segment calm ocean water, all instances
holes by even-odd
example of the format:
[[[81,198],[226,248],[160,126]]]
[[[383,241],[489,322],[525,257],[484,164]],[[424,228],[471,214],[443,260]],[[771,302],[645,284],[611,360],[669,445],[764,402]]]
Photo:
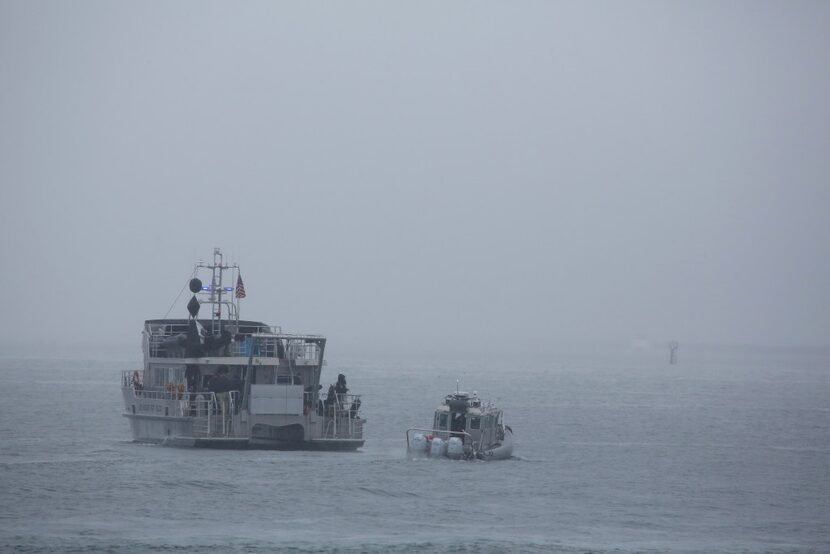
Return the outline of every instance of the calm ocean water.
[[[679,365],[669,366],[665,349],[552,349],[545,355],[519,351],[509,358],[437,356],[402,360],[329,358],[323,385],[343,371],[354,393],[363,393],[368,440],[361,452],[347,453],[192,450],[132,444],[119,393],[119,371],[139,364],[116,360],[0,358],[0,551],[35,552],[607,552],[829,552],[830,541],[830,354],[816,351],[688,348],[681,345]],[[464,388],[499,402],[516,434],[515,458],[500,463],[410,459],[405,452],[404,432],[408,426],[428,425],[434,407],[460,378]]]

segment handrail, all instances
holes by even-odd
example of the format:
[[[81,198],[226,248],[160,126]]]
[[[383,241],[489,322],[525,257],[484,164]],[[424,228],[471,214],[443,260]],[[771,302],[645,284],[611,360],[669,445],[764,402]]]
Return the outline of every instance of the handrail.
[[[322,414],[325,426],[323,431],[324,435],[333,438],[337,437],[343,430],[341,425],[346,424],[346,435],[350,438],[354,438],[357,429],[362,422],[359,416],[359,411],[361,406],[360,395],[356,395],[343,393],[336,393],[330,398],[328,394],[321,395],[320,400],[323,410]]]
[[[185,391],[187,392],[135,389],[131,387],[125,387],[133,390],[135,398],[140,399],[176,401],[183,401],[188,403],[204,401],[218,410],[217,393],[206,391],[193,392]],[[228,391],[229,405],[229,411],[234,412],[238,405],[241,391]]]
[[[339,414],[347,413],[352,418],[356,418],[362,405],[361,395],[342,393],[337,393],[330,399],[328,393],[319,396],[325,408],[325,415],[329,417],[335,417]]]
[[[241,396],[241,391],[228,391],[226,396],[228,400],[227,411],[223,411],[222,404],[216,393],[208,391],[198,392],[184,392],[136,389],[129,386],[133,393],[133,397],[137,400],[161,401],[165,407],[165,416],[191,418],[194,423],[199,422],[199,427],[204,426],[203,430],[192,429],[194,436],[210,436],[217,432],[226,437],[233,428],[233,423],[236,418]],[[215,417],[221,417],[222,421],[220,429]],[[168,408],[172,408],[172,413],[168,413]]]
[[[134,376],[136,373],[139,377],[139,384],[142,384],[143,378],[143,371],[139,370],[121,370],[122,382],[122,387],[126,388],[128,387],[132,387],[133,383]]]
[[[186,357],[184,346],[169,342],[170,339],[175,338],[178,334],[158,334],[147,337],[147,352],[149,357],[172,358],[180,359]],[[206,353],[203,357],[244,357],[248,356],[253,347],[252,335],[244,335],[244,339],[232,341],[228,344]],[[280,350],[277,344],[278,338],[274,335],[265,335],[257,338],[257,345],[255,355],[259,357],[268,357],[277,358]]]
[[[200,395],[203,400],[208,400],[215,405],[216,403],[216,393],[208,391],[196,392],[183,392],[163,390],[153,390],[137,389],[130,387],[124,387],[133,390],[135,398],[155,400],[182,401],[191,402],[198,401]],[[239,392],[237,391],[229,391],[232,392]]]
[[[241,334],[228,344],[210,353],[210,357],[247,357],[252,350],[257,357],[291,358],[301,361],[300,365],[319,364],[322,360],[322,349],[317,342],[300,342],[307,340],[322,340],[322,336],[284,334],[279,327],[258,328],[253,332]],[[145,329],[143,333],[143,347],[149,357],[178,358],[185,358],[185,347],[171,339],[186,336],[186,329],[177,324],[148,324],[153,329]]]

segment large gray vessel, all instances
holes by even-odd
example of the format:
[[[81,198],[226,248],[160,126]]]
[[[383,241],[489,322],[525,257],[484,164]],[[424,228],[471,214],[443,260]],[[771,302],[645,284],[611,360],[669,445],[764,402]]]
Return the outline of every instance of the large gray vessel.
[[[239,301],[245,294],[238,265],[224,263],[221,251],[214,248],[213,263],[197,263],[189,286],[193,296],[187,306],[189,317],[182,319],[153,319],[145,321],[143,332],[143,370],[122,372],[122,388],[125,410],[135,441],[180,446],[233,448],[354,450],[364,445],[360,396],[349,394],[344,374],[324,392],[320,384],[326,341],[324,336],[283,333],[281,328],[239,318]],[[223,280],[224,273],[230,273],[232,286],[227,286]],[[209,317],[199,318],[199,311],[210,309]],[[209,281],[203,283],[198,274],[206,272]]]

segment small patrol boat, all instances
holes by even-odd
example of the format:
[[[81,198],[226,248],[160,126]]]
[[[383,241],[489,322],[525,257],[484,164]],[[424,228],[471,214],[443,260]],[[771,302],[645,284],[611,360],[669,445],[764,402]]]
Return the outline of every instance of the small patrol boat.
[[[454,459],[468,459],[497,460],[510,458],[513,450],[513,430],[503,422],[503,411],[488,402],[482,402],[475,391],[471,394],[457,390],[454,394],[447,395],[443,403],[435,409],[432,429],[411,428],[406,431],[407,448],[410,453],[432,457],[448,457]]]
[[[360,396],[348,393],[344,374],[323,395],[321,383],[326,338],[319,335],[284,333],[280,327],[239,318],[240,300],[246,296],[238,265],[225,263],[221,251],[216,248],[212,263],[198,263],[188,284],[193,295],[187,306],[189,318],[146,319],[142,335],[143,369],[122,372],[122,397],[134,441],[177,446],[224,448],[355,450],[364,444]],[[198,317],[201,306],[210,309],[206,317]],[[224,273],[231,273],[230,285],[223,281]],[[209,280],[204,283],[197,275],[206,272]]]

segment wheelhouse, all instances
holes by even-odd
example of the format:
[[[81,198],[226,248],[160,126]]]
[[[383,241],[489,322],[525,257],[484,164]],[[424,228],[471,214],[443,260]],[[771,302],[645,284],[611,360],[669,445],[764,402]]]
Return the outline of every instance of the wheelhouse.
[[[471,441],[478,444],[488,444],[497,441],[499,427],[503,425],[503,411],[483,405],[477,396],[464,393],[457,393],[447,397],[444,404],[438,407],[434,414],[433,426],[436,436],[446,439],[452,436],[459,436],[464,443]]]

